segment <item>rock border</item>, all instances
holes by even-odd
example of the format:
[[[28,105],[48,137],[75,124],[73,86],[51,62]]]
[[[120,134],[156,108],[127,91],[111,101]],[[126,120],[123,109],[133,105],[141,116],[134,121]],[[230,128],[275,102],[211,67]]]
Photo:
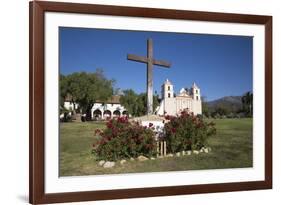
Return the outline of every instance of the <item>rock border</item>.
[[[149,158],[142,155],[138,156],[137,158],[123,159],[122,158],[119,162],[123,167],[128,161],[134,162],[132,161],[139,161],[141,162],[149,160],[154,160],[166,158],[176,157],[189,156],[193,154],[198,155],[202,153],[204,153],[206,154],[211,152],[211,147],[204,147],[199,150],[190,150],[178,152],[173,154],[174,153],[170,153],[165,156],[151,157]],[[98,163],[98,165],[104,168],[110,168],[114,167],[117,163],[118,162],[101,160]]]

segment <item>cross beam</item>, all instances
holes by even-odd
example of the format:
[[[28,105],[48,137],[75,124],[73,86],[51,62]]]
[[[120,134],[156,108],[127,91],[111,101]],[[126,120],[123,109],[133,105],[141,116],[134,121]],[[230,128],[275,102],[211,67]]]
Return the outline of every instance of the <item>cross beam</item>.
[[[159,60],[153,59],[153,44],[152,39],[148,39],[147,42],[147,55],[146,57],[129,54],[127,55],[127,59],[130,60],[147,64],[147,115],[149,115],[153,114],[153,65],[156,65],[169,68],[171,65],[170,63],[162,60]]]
[[[139,56],[131,54],[128,54],[127,57],[128,60],[136,61],[137,62],[146,63],[148,62],[148,58],[147,57]],[[153,65],[157,65],[166,67],[170,67],[171,65],[170,63],[162,60],[157,60],[153,59],[153,61],[152,59]]]

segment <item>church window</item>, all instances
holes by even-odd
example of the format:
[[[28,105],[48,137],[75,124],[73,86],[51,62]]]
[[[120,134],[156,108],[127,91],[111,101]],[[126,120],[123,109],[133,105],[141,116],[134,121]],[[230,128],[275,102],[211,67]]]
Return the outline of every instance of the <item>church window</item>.
[[[198,94],[198,90],[196,90],[196,94]]]
[[[168,91],[170,91],[170,86],[168,86]]]
[[[168,93],[168,98],[170,98],[170,93]]]
[[[197,101],[199,99],[197,95],[196,98]]]

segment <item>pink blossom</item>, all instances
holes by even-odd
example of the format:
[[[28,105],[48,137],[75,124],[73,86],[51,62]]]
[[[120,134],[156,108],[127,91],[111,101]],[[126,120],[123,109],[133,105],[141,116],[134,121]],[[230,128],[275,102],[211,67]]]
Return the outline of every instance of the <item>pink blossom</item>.
[[[166,120],[170,120],[170,116],[168,115],[166,115],[165,118]]]

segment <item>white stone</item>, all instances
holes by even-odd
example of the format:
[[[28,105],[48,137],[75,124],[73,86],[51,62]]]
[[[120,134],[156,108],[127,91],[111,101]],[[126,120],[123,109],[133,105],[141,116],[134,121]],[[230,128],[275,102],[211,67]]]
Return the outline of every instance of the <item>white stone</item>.
[[[190,151],[189,149],[187,152],[187,155],[191,155],[192,153],[191,149]]]
[[[169,154],[167,154],[166,157],[173,157],[173,154],[171,153]]]
[[[135,159],[131,157],[130,160],[130,161],[134,161]]]
[[[204,152],[204,148],[201,148],[200,151],[200,153]]]
[[[140,161],[144,161],[148,160],[148,158],[144,156],[142,156],[142,155],[138,157],[139,162]]]
[[[115,166],[115,162],[107,161],[106,161],[103,166],[105,168],[111,168]]]
[[[194,150],[193,152],[194,154],[198,154],[201,153],[197,150]]]
[[[105,162],[105,160],[102,160],[98,162],[99,167],[100,166],[103,166]]]
[[[178,158],[180,156],[180,152],[177,152],[176,155]]]
[[[182,151],[182,155],[184,156],[186,154],[185,151]]]
[[[210,152],[209,151],[208,148],[205,148],[204,151],[206,153]]]
[[[122,165],[126,163],[127,161],[124,159],[120,161],[121,166]]]
[[[153,157],[149,158],[152,160],[155,160],[155,158]]]

